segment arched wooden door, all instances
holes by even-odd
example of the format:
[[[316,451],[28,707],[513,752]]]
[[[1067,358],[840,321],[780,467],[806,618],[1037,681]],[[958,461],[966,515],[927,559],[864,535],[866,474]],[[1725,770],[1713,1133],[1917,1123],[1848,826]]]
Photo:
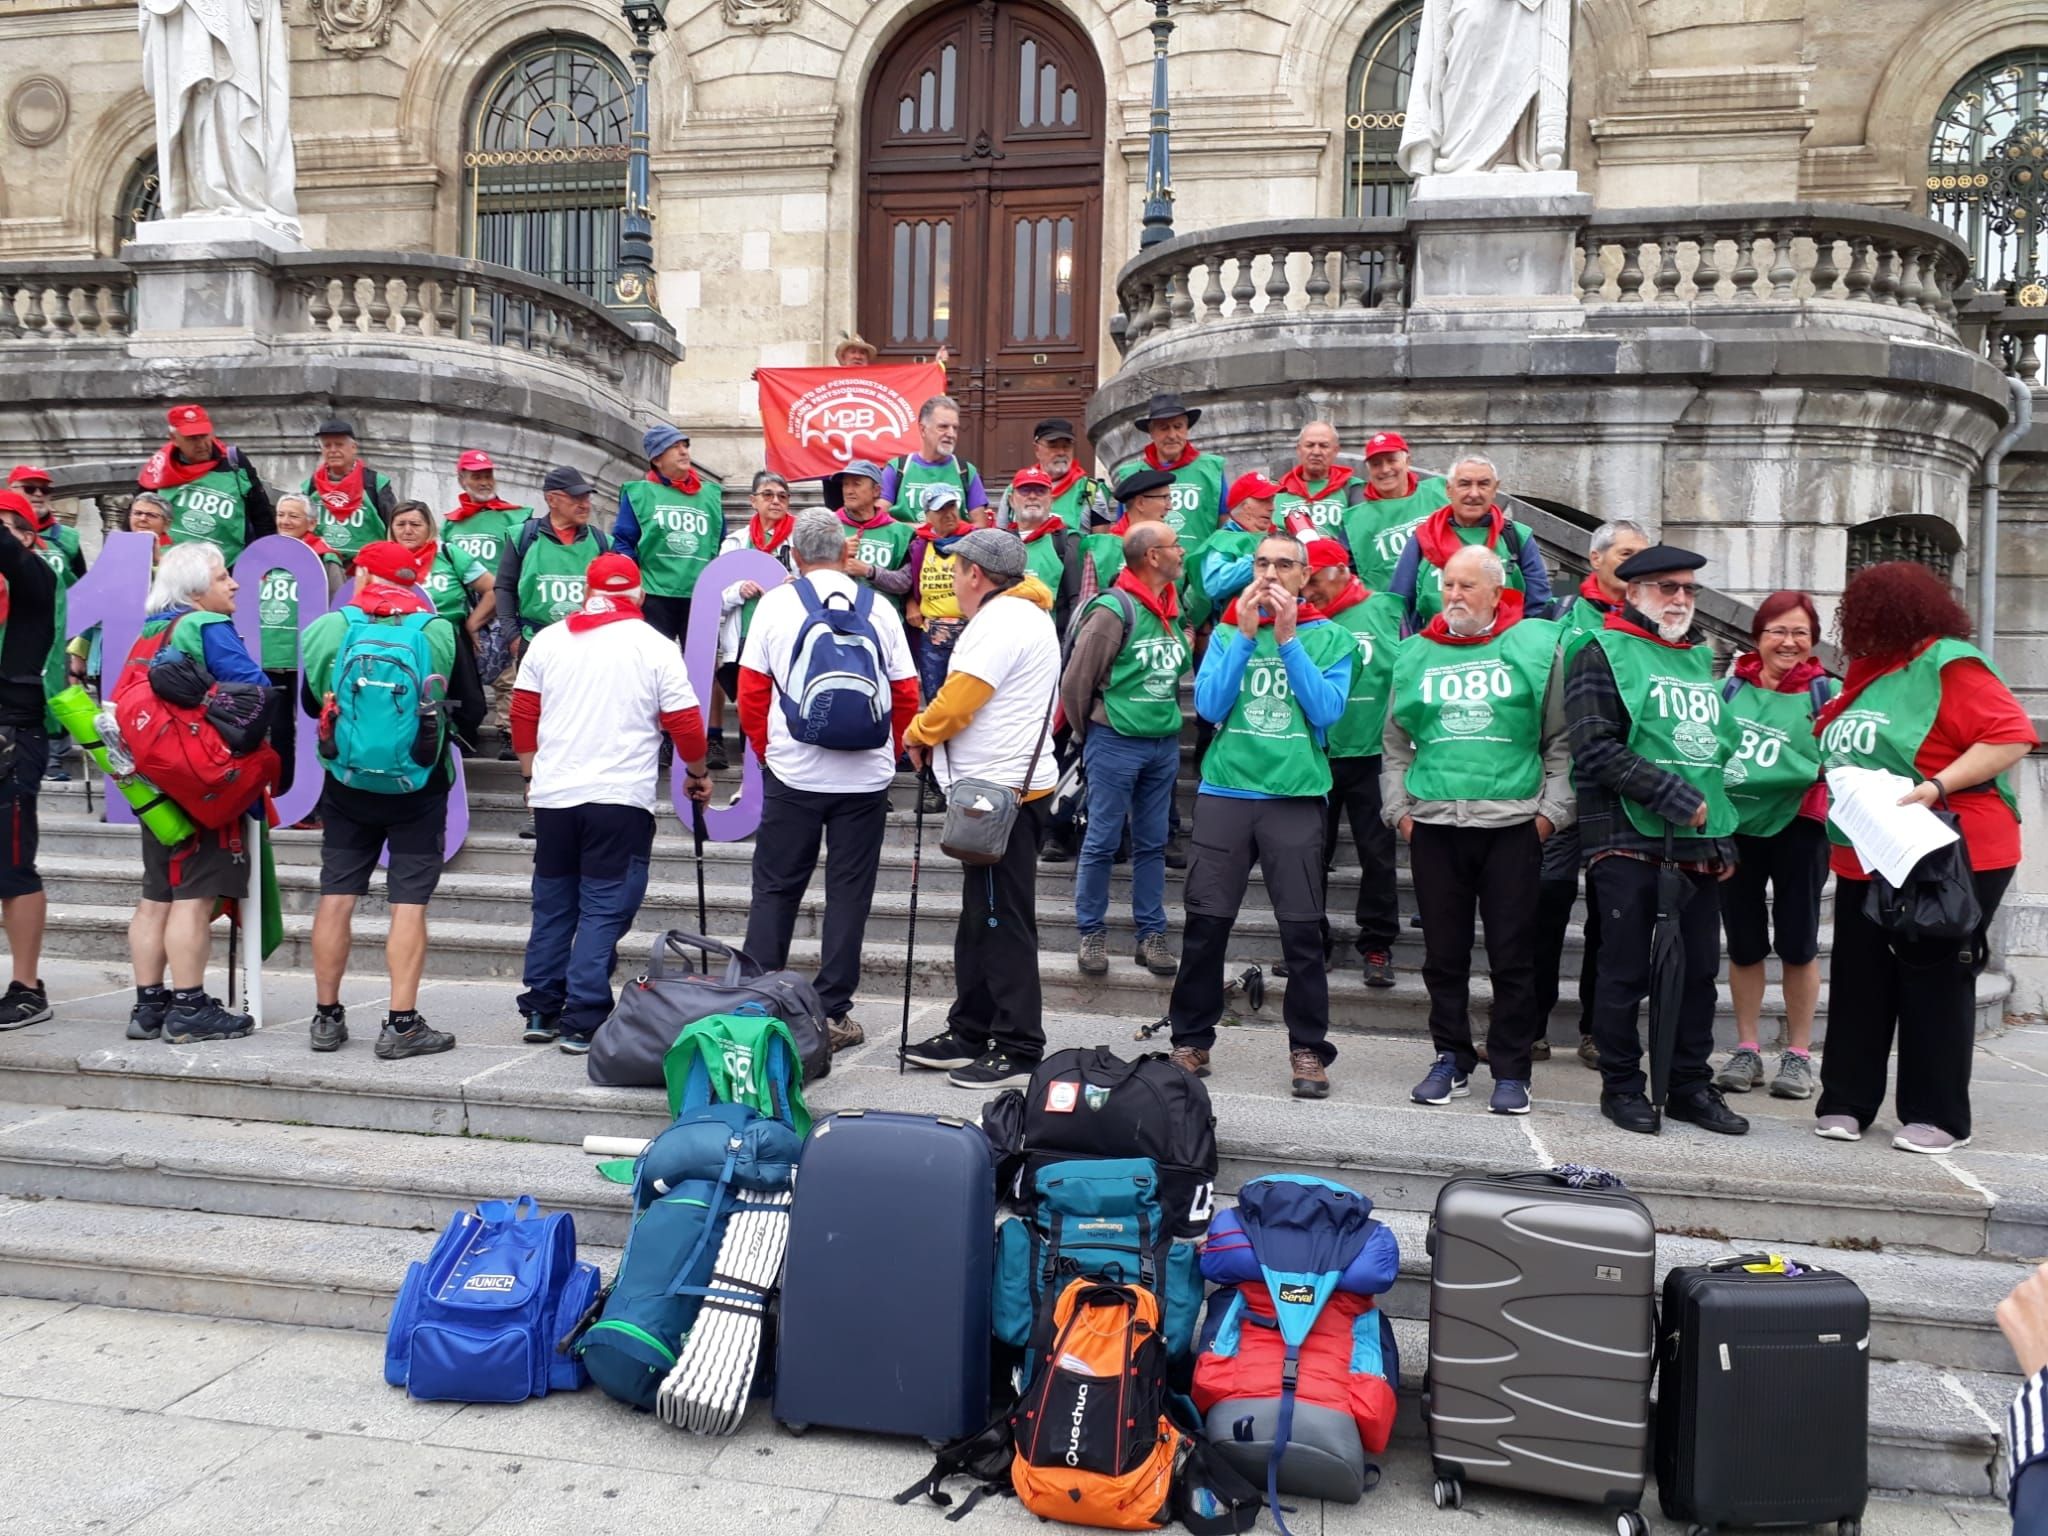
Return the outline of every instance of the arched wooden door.
[[[949,389],[963,405],[962,452],[991,476],[1005,477],[1030,459],[1032,425],[1051,415],[1079,421],[1096,381],[1104,128],[1104,77],[1085,35],[1056,11],[1028,0],[955,0],[908,30],[886,54],[870,82],[864,128],[864,204],[857,305],[860,327],[887,360],[929,357],[942,342],[951,347]]]

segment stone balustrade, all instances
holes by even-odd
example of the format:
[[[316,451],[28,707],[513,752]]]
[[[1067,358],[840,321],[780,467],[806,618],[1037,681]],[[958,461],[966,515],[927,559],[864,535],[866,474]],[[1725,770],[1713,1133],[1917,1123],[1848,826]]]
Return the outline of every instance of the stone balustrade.
[[[1963,317],[1973,331],[1980,327],[1983,356],[2010,377],[2021,379],[2034,389],[2044,388],[2044,361],[2048,361],[2048,308],[2005,306],[2000,295],[1990,295],[1967,308]]]
[[[38,343],[119,340],[131,329],[134,280],[130,270],[115,260],[45,260],[0,263],[0,345],[12,342]]]

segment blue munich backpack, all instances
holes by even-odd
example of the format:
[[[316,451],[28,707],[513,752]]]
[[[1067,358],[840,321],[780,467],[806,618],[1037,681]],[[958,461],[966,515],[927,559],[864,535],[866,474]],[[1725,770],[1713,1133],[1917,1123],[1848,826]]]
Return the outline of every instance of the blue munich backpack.
[[[807,578],[793,583],[807,614],[793,644],[790,677],[781,690],[781,704],[790,736],[797,742],[835,750],[860,751],[887,746],[891,735],[891,697],[878,639],[871,618],[875,595],[868,587],[859,588],[850,602],[837,593],[821,599]]]
[[[431,613],[406,613],[394,623],[374,619],[353,605],[341,608],[347,627],[336,658],[331,688],[337,714],[331,740],[322,735],[321,752],[326,770],[339,783],[374,792],[396,794],[424,789],[441,755],[447,679],[435,673],[426,628],[437,616]]]
[[[597,1297],[601,1279],[595,1266],[577,1261],[572,1217],[566,1212],[542,1215],[532,1195],[521,1195],[516,1202],[490,1201],[455,1216],[425,1261],[411,1264],[395,1303],[387,1333],[385,1379],[421,1400],[507,1404],[583,1386],[587,1378],[580,1362],[557,1346],[566,1342]]]

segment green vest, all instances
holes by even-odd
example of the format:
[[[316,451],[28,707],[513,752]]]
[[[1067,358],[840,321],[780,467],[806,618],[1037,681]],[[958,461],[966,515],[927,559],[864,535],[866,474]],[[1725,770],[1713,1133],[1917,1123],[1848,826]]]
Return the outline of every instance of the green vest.
[[[1372,757],[1381,755],[1387,706],[1403,617],[1402,604],[1390,594],[1376,593],[1333,614],[1331,621],[1351,634],[1358,651],[1344,716],[1327,734],[1327,753],[1332,758]]]
[[[1417,633],[1401,643],[1393,668],[1392,707],[1394,721],[1415,745],[1415,757],[1404,778],[1408,794],[1420,801],[1536,799],[1543,787],[1542,736],[1545,693],[1558,649],[1558,627],[1546,620],[1521,620],[1491,640],[1475,645],[1447,645]]]
[[[1035,576],[1056,599],[1061,589],[1066,566],[1061,551],[1061,542],[1065,535],[1064,531],[1056,530],[1025,542],[1027,573]]]
[[[1223,515],[1226,467],[1223,457],[1213,454],[1199,454],[1194,460],[1174,471],[1175,483],[1171,490],[1171,501],[1164,520],[1176,529],[1184,544],[1192,548],[1206,541],[1215,531]]]
[[[1333,494],[1325,494],[1329,488],[1329,476],[1312,488],[1312,494],[1305,496],[1286,490],[1281,491],[1275,502],[1275,525],[1286,527],[1286,515],[1293,507],[1303,507],[1318,530],[1340,539],[1346,538],[1347,514],[1359,483],[1355,478],[1349,480]]]
[[[1604,629],[1609,610],[1596,605],[1581,594],[1573,596],[1557,619],[1562,636],[1561,645],[1562,659],[1567,665],[1590,638]]]
[[[1723,785],[1740,818],[1738,833],[1765,838],[1783,830],[1793,819],[1801,802],[1820,775],[1821,753],[1814,731],[1811,689],[1787,694],[1733,679],[1733,692],[1724,684],[1724,701],[1740,732],[1740,745],[1724,766]],[[1829,678],[1828,697],[1840,686]]]
[[[529,635],[579,610],[586,596],[585,571],[603,551],[603,543],[588,524],[578,530],[575,540],[565,545],[553,533],[544,517],[536,519],[537,535],[524,551],[516,601],[523,635]]]
[[[915,454],[905,454],[891,461],[899,476],[899,485],[891,506],[891,515],[898,520],[917,525],[926,519],[920,488],[929,484],[949,484],[960,492],[962,517],[972,510],[969,504],[969,488],[977,476],[976,467],[955,455],[943,464],[926,464]]]
[[[1152,739],[1179,735],[1183,722],[1178,683],[1193,661],[1185,629],[1167,627],[1145,604],[1126,592],[1113,597],[1105,593],[1089,603],[1089,610],[1106,609],[1114,613],[1123,602],[1133,611],[1132,627],[1103,684],[1102,699],[1111,728],[1124,737]]]
[[[1052,499],[1050,515],[1059,517],[1070,531],[1085,533],[1097,512],[1109,510],[1111,505],[1108,495],[1100,482],[1082,475],[1073,484]]]
[[[1344,515],[1344,537],[1353,554],[1354,571],[1368,588],[1381,591],[1389,582],[1397,563],[1417,525],[1448,502],[1447,484],[1438,476],[1419,478],[1415,491],[1405,497],[1356,501]]]
[[[512,509],[487,509],[460,520],[444,518],[441,531],[445,545],[476,561],[495,577],[498,570],[506,544],[535,512],[529,508]]]
[[[419,583],[440,616],[449,620],[460,630],[466,624],[476,600],[467,588],[486,573],[481,564],[442,543],[437,547],[435,557],[423,579]]]
[[[672,598],[690,598],[702,569],[718,554],[725,531],[721,488],[701,475],[698,491],[688,496],[671,484],[645,479],[627,484],[623,490],[641,528],[636,556],[648,595]]]
[[[72,563],[78,557],[80,550],[79,536],[75,528],[61,523],[53,523],[48,529],[38,529],[38,536],[46,547],[42,553],[46,563],[51,564],[63,587],[67,588],[75,582]]]
[[[1960,639],[1944,638],[1933,643],[1906,666],[1870,682],[1822,731],[1818,742],[1824,767],[1848,765],[1888,771],[1918,782],[1922,775],[1915,763],[1941,707],[1941,671],[1954,660],[1975,659],[2003,678],[1977,648]],[[2019,807],[2006,774],[1995,779],[1995,789],[2018,816]],[[1827,830],[1832,843],[1850,847],[1849,840],[1830,819]]]
[[[1106,533],[1082,534],[1080,546],[1081,555],[1094,567],[1096,591],[1107,591],[1124,568],[1124,557],[1122,535]]]
[[[246,544],[246,504],[252,481],[246,470],[221,465],[197,479],[158,493],[170,507],[169,535],[173,544],[197,541],[211,542],[221,550],[225,562],[231,567]]]
[[[388,532],[376,499],[379,492],[389,488],[389,478],[371,468],[365,467],[363,497],[353,518],[343,521],[335,518],[317,491],[313,477],[309,476],[301,488],[311,501],[316,511],[315,533],[341,558],[345,567],[352,565],[355,553],[369,543],[386,540]]]
[[[664,1054],[663,1069],[671,1114],[679,1113],[693,1066],[702,1066],[712,1103],[745,1104],[765,1117],[785,1119],[801,1136],[809,1133],[813,1118],[802,1096],[801,1067],[797,1047],[788,1025],[778,1018],[718,1013],[684,1027]],[[763,1068],[769,1056],[771,1039],[780,1039],[783,1056],[791,1068],[787,1102],[780,1102]]]
[[[1291,694],[1291,685],[1270,624],[1261,628],[1230,715],[1217,732],[1203,760],[1201,776],[1205,784],[1281,797],[1320,797],[1328,794],[1332,781],[1326,753]],[[1319,672],[1357,651],[1351,633],[1332,621],[1302,624],[1296,636]],[[1226,636],[1218,636],[1213,643],[1231,643]]]
[[[230,616],[207,611],[193,610],[166,620],[162,619],[145,622],[137,636],[138,641],[150,638],[175,625],[175,629],[168,642],[168,646],[205,666],[204,631],[210,624],[232,622]]]
[[[259,596],[260,666],[269,671],[295,670],[299,664],[299,596],[296,578],[282,568],[273,568],[263,574]]]
[[[1418,626],[1425,624],[1442,609],[1442,568],[1424,556],[1418,560],[1413,605]],[[1503,562],[1507,587],[1525,591],[1525,582],[1518,559],[1519,550],[1530,536],[1526,529],[1517,524],[1506,524],[1494,552]],[[1484,543],[1486,525],[1482,523],[1468,527],[1453,524],[1453,530],[1460,542],[1467,546]]]
[[[862,563],[873,565],[877,572],[897,570],[905,564],[914,534],[913,524],[892,520],[878,526],[858,529],[847,526],[847,534],[858,539],[855,558]],[[901,615],[906,605],[906,596],[885,593]]]
[[[1620,697],[1631,718],[1627,749],[1655,765],[1679,776],[1704,795],[1709,813],[1704,827],[1672,825],[1631,797],[1619,797],[1630,822],[1646,837],[1661,837],[1669,829],[1679,840],[1729,837],[1736,829],[1740,818],[1724,787],[1724,768],[1739,746],[1740,734],[1732,712],[1725,710],[1712,673],[1712,648],[1704,644],[1679,649],[1623,631],[1601,629],[1594,640],[1607,654]]]

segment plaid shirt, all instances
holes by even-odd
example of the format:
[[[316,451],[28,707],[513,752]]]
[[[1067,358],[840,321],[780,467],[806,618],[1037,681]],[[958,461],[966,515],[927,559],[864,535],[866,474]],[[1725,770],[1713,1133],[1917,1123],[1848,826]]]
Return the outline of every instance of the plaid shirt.
[[[1661,860],[1664,848],[1663,836],[1646,836],[1630,821],[1620,800],[1625,796],[1678,827],[1685,827],[1705,800],[1702,794],[1682,777],[1652,764],[1626,746],[1632,720],[1603,647],[1588,642],[1575,655],[1566,682],[1565,705],[1578,797],[1578,821],[1585,864],[1611,852]],[[1737,863],[1733,838],[1692,839],[1680,844],[1689,864]],[[1634,623],[1653,628],[1642,615],[1623,610]],[[1689,640],[1704,643],[1696,630]]]

